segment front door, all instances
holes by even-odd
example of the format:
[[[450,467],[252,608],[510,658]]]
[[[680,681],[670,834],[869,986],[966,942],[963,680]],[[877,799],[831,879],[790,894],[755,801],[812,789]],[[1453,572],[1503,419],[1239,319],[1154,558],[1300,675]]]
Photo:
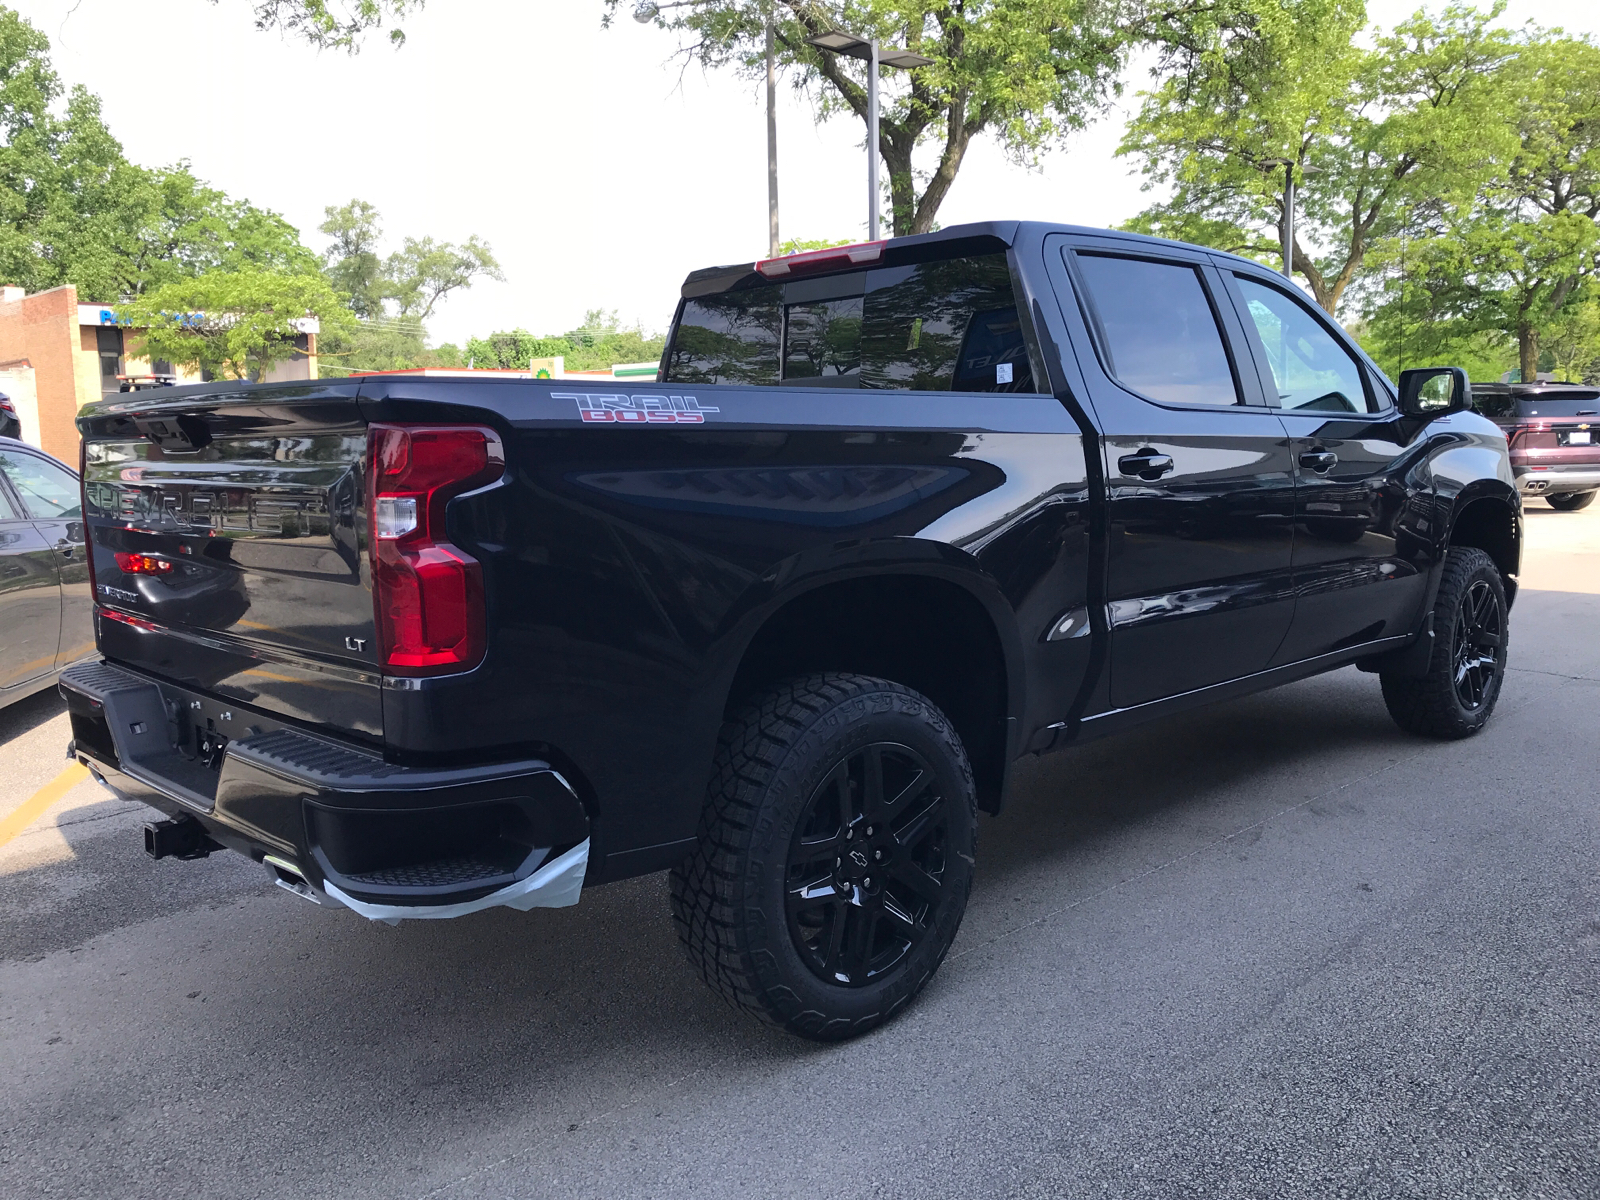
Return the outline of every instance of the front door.
[[[54,548],[61,587],[61,630],[56,665],[62,668],[95,649],[92,615],[93,607],[78,476],[55,460],[41,453],[8,449],[0,453],[0,469],[45,541]]]
[[[1111,649],[1111,704],[1121,709],[1265,670],[1290,626],[1294,605],[1292,577],[1294,466],[1285,429],[1264,395],[1253,364],[1237,364],[1231,347],[1242,343],[1237,314],[1205,257],[1108,239],[1082,238],[1066,250],[1070,275],[1087,300],[1084,306],[1097,348],[1092,363],[1080,356],[1102,432],[1110,525],[1107,591]]]
[[[16,497],[0,479],[0,704],[6,703],[18,688],[54,670],[59,639],[61,603],[55,550],[22,511]]]
[[[1290,289],[1254,273],[1229,272],[1253,354],[1262,364],[1263,385],[1274,391],[1290,441],[1298,480],[1293,558],[1297,607],[1290,633],[1273,659],[1277,666],[1413,631],[1425,593],[1427,538],[1405,536],[1406,521],[1426,512],[1411,502],[1420,485],[1406,476],[1410,464],[1399,410],[1326,317]]]

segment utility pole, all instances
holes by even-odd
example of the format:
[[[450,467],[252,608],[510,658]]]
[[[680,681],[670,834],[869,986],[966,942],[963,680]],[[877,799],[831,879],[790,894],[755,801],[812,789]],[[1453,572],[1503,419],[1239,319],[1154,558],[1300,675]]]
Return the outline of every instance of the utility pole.
[[[769,257],[778,257],[780,245],[778,195],[776,108],[776,67],[775,22],[773,0],[768,0],[765,6],[765,41],[767,160],[769,214]],[[633,18],[642,25],[656,21],[664,10],[695,6],[707,0],[675,0],[671,3],[659,3],[655,0],[638,0],[633,11]]]

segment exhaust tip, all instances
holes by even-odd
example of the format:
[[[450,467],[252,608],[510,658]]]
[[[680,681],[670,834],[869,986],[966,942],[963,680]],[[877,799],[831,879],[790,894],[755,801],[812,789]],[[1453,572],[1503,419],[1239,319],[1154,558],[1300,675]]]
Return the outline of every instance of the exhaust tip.
[[[320,906],[322,900],[300,870],[294,863],[274,855],[265,855],[262,860],[272,881],[278,886]]]

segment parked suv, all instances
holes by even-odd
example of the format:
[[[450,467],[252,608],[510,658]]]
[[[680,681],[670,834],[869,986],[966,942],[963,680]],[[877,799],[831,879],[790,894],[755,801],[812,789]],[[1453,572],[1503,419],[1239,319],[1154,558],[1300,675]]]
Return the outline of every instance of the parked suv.
[[[1506,431],[1513,472],[1523,495],[1543,496],[1555,509],[1572,512],[1589,506],[1600,488],[1600,388],[1562,383],[1545,382],[1532,384],[1472,384],[1474,408]]]

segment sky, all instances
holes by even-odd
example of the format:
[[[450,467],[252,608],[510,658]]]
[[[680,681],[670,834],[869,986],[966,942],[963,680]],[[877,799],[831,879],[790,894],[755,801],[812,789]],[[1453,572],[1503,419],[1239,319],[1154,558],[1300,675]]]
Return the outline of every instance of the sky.
[[[767,247],[764,88],[753,81],[679,67],[672,34],[631,21],[626,0],[612,29],[600,28],[601,0],[434,0],[406,25],[408,43],[398,51],[377,40],[353,58],[254,30],[251,0],[11,0],[12,5],[51,38],[57,73],[101,96],[106,121],[133,161],[152,167],[187,159],[198,176],[234,196],[282,213],[319,252],[328,240],[317,231],[326,207],[361,197],[381,211],[387,251],[408,235],[455,241],[477,233],[493,247],[507,280],[481,282],[443,302],[428,325],[434,345],[519,327],[544,335],[574,328],[591,308],[615,309],[624,322],[659,332],[669,323],[683,277],[694,268],[761,258]],[[940,222],[1033,218],[1104,227],[1129,218],[1149,202],[1132,167],[1113,153],[1142,74],[1136,66],[1126,78],[1127,100],[1030,170],[1013,164],[986,138],[973,145],[939,214]],[[865,235],[866,195],[862,124],[848,116],[817,126],[810,97],[779,87],[780,227],[785,238],[858,238]],[[1513,0],[1504,19],[1600,34],[1600,5],[1591,0]],[[1371,19],[1389,26],[1417,8],[1416,0],[1368,0]]]

